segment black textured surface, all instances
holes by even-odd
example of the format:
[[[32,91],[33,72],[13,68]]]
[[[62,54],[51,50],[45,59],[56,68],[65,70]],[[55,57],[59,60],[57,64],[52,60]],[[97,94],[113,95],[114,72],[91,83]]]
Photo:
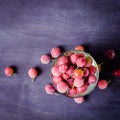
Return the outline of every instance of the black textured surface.
[[[86,46],[88,50],[98,62],[102,62],[104,55],[104,51],[110,48],[115,49],[119,54],[120,50],[120,0],[0,0],[0,120],[60,120],[58,119],[69,120],[77,119],[84,120],[120,120],[120,79],[113,78],[113,81],[107,89],[103,91],[97,88],[88,96],[88,100],[82,104],[77,104],[71,99],[61,95],[57,96],[53,96],[45,94],[44,88],[45,84],[50,82],[50,78],[49,74],[51,65],[42,65],[39,60],[41,55],[49,53],[52,47],[59,46],[66,50],[70,50],[74,48],[77,44],[82,44]],[[107,63],[104,75],[101,75],[101,78],[107,78],[107,72],[111,72],[115,68],[120,67],[120,64],[118,58],[114,60]],[[37,67],[41,69],[41,73],[33,84],[27,74],[27,72],[30,67]],[[6,77],[3,72],[5,67],[10,65],[16,66],[18,74],[15,76],[10,77]]]

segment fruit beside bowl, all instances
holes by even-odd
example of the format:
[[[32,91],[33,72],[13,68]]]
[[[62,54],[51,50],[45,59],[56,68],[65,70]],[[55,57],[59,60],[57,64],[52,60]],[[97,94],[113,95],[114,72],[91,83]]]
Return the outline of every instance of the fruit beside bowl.
[[[88,53],[83,51],[77,50],[70,50],[72,51],[68,51],[61,54],[54,62],[51,69],[51,75],[52,83],[56,90],[60,93],[68,97],[73,97],[71,98],[79,97],[87,95],[93,91],[98,81],[99,75],[98,65],[97,64],[93,57]]]

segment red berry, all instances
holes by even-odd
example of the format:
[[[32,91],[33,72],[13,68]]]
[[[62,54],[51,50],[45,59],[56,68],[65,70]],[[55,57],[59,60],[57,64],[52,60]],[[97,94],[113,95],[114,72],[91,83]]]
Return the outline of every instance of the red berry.
[[[69,62],[69,60],[67,56],[63,56],[59,58],[57,64],[58,62],[58,65],[68,64]]]
[[[68,84],[62,81],[63,82],[59,82],[57,85],[57,90],[61,93],[66,93],[68,90]]]
[[[76,64],[76,62],[79,57],[79,55],[77,54],[72,54],[70,57],[71,62],[74,64]]]
[[[35,68],[31,68],[28,70],[28,74],[29,76],[32,80],[33,82],[34,80],[38,75],[38,72]]]
[[[113,75],[116,77],[120,77],[120,68],[118,69],[117,69],[113,71]]]
[[[59,70],[61,73],[65,73],[68,69],[68,66],[65,64],[63,64],[59,66]]]
[[[46,85],[45,86],[45,90],[47,94],[54,94],[56,91],[54,87],[52,86],[54,85],[48,84]]]
[[[83,103],[84,101],[84,97],[80,97],[78,98],[74,98],[74,101],[79,104]]]
[[[63,80],[61,76],[57,77],[54,76],[52,79],[54,84],[57,84]]]
[[[101,89],[106,89],[108,85],[108,82],[105,80],[100,80],[98,83],[98,87]]]
[[[115,56],[115,51],[111,49],[110,49],[106,51],[105,50],[105,54],[106,58],[111,59],[113,59]]]
[[[70,78],[67,80],[68,85],[71,87],[73,87],[73,85],[74,79]]]
[[[97,79],[95,75],[90,75],[88,78],[88,82],[91,84],[95,83]]]
[[[73,75],[77,78],[82,78],[84,74],[83,70],[81,69],[75,69],[73,74],[75,74]]]
[[[86,84],[82,85],[84,86],[78,87],[77,88],[78,93],[82,93],[86,91],[88,89],[88,85]]]
[[[87,56],[86,59],[86,63],[85,67],[90,67],[91,66],[93,61],[91,57],[89,56]]]
[[[77,91],[75,87],[74,88],[70,88],[69,91],[69,96],[73,97],[77,95]]]
[[[77,68],[78,67],[84,67],[86,63],[86,61],[84,57],[79,57],[76,61]]]
[[[51,72],[53,76],[59,77],[61,74],[59,70],[59,66],[56,65],[52,67]]]
[[[75,88],[76,87],[80,87],[84,85],[84,79],[75,78],[74,83]]]
[[[40,59],[41,63],[46,64],[48,64],[50,61],[50,56],[46,55],[42,55]]]
[[[74,74],[73,73],[75,69],[75,68],[72,64],[67,71],[66,73],[70,76]]]
[[[81,45],[77,45],[75,48],[75,50],[77,50],[84,51],[84,47]]]
[[[51,55],[53,58],[57,58],[61,53],[61,52],[60,48],[55,47],[54,48],[53,47],[51,51]]]
[[[5,75],[8,76],[12,76],[14,73],[14,71],[12,67],[6,67],[4,71]]]
[[[71,76],[66,73],[63,73],[62,76],[64,80],[66,80]]]
[[[93,76],[96,72],[96,67],[94,66],[90,66],[89,68],[90,74],[93,74]]]
[[[84,77],[85,77],[89,76],[90,72],[89,72],[88,68],[84,68]]]

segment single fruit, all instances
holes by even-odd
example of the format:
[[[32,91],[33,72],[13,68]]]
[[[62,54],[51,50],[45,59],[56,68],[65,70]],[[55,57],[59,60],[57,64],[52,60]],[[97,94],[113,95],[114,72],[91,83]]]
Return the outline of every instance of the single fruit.
[[[68,64],[69,62],[69,60],[67,56],[63,56],[59,58],[57,64],[59,65]]]
[[[60,48],[56,47],[52,48],[51,52],[51,56],[54,58],[57,58],[61,53],[61,52]]]
[[[117,69],[113,71],[113,75],[116,77],[120,77],[120,68],[118,69]]]
[[[81,69],[75,69],[73,74],[75,74],[73,75],[77,78],[82,78],[84,74],[84,71]]]
[[[106,89],[108,86],[108,82],[105,80],[100,80],[98,83],[98,87],[101,89]]]
[[[77,54],[72,54],[70,57],[71,62],[74,64],[76,64],[76,62],[79,57],[79,55]]]
[[[66,93],[67,92],[69,87],[68,88],[68,84],[62,81],[63,82],[59,82],[57,85],[57,90],[61,93]]]
[[[46,55],[42,55],[40,59],[41,63],[46,64],[48,64],[50,61],[50,56]]]
[[[84,97],[82,96],[83,97],[75,98],[74,97],[74,101],[79,104],[83,103],[84,101]]]
[[[79,57],[76,61],[77,68],[78,67],[84,67],[86,63],[86,59],[83,57]]]
[[[52,84],[48,84],[46,85],[45,86],[45,90],[47,94],[54,94],[56,91]]]
[[[110,49],[106,51],[105,50],[105,54],[106,58],[111,59],[113,59],[115,56],[115,51],[111,49]]]
[[[73,83],[75,87],[80,87],[84,85],[84,79],[75,78],[74,83]]]
[[[52,67],[51,72],[53,76],[59,77],[61,74],[59,70],[59,66],[56,65]]]
[[[57,84],[63,80],[61,76],[57,77],[53,76],[53,78],[52,79],[54,84]]]
[[[75,48],[75,50],[77,50],[84,51],[84,47],[81,45],[77,45]]]
[[[5,75],[8,76],[12,76],[14,73],[14,71],[12,67],[6,67],[4,71]]]
[[[63,64],[59,66],[59,70],[61,73],[65,73],[68,69],[68,66],[65,64]]]
[[[35,79],[38,75],[38,72],[36,68],[31,68],[28,70],[28,74],[29,76],[32,80],[33,83]]]
[[[86,91],[88,89],[88,85],[86,84],[82,85],[84,86],[78,87],[77,88],[78,93],[82,93]]]
[[[91,84],[96,83],[96,81],[97,79],[95,75],[90,75],[88,78],[88,82]]]

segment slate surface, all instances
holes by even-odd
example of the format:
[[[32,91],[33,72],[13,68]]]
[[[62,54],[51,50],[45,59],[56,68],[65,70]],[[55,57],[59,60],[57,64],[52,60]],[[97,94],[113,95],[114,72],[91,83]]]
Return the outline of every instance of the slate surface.
[[[116,50],[118,55],[120,51],[120,0],[0,0],[0,120],[62,120],[74,120],[72,119],[81,120],[120,120],[120,78],[113,78],[111,74],[112,70],[116,68],[120,67],[119,57],[112,61],[107,62],[106,69],[104,70],[104,74],[101,74],[100,79],[107,79],[112,77],[112,82],[108,88],[104,91],[100,90],[96,87],[94,91],[89,95],[85,103],[81,105],[74,103],[73,99],[67,98],[64,96],[60,95],[56,97],[56,96],[47,95],[44,90],[44,85],[50,82],[50,78],[49,74],[51,66],[51,64],[47,65],[42,65],[39,60],[41,55],[49,53],[52,47],[59,46],[65,50],[69,50],[73,49],[76,45],[81,44],[86,46],[88,51],[93,55],[97,62],[103,61],[104,51],[110,48]],[[33,84],[27,74],[27,72],[30,67],[37,67],[41,70],[41,74]],[[18,73],[17,75],[10,77],[6,77],[3,72],[5,67],[10,65],[15,66]]]

